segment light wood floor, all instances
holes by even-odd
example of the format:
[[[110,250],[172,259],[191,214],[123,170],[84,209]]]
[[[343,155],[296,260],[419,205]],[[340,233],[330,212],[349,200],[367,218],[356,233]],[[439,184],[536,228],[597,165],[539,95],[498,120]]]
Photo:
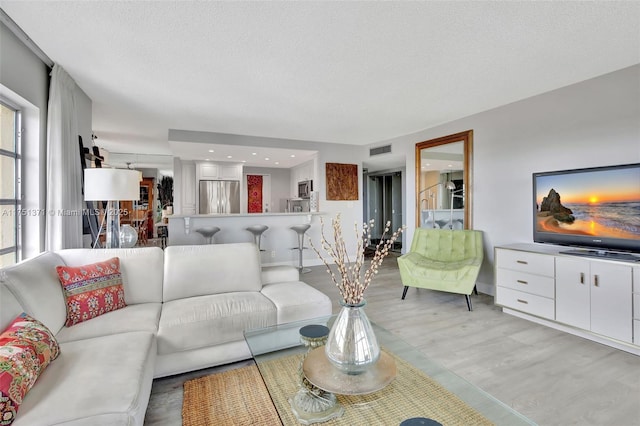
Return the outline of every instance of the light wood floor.
[[[425,290],[409,289],[405,301],[400,300],[402,289],[395,259],[388,257],[366,293],[367,313],[371,320],[402,338],[431,358],[541,425],[597,425],[630,426],[640,425],[640,357],[502,313],[493,303],[493,298],[483,294],[472,296],[474,310],[468,313],[463,296]],[[249,365],[249,361],[240,363],[154,380],[145,425],[181,426],[182,384],[186,380],[226,369]],[[300,278],[334,299],[334,314],[339,310],[339,295],[324,267],[317,266]]]

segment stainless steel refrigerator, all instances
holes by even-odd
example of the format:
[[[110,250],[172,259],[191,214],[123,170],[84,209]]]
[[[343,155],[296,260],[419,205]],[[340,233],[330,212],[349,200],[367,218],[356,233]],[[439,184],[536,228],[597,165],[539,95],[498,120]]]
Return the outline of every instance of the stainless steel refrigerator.
[[[205,180],[199,181],[199,214],[209,214],[216,213],[220,214],[233,213],[240,213],[240,181]]]

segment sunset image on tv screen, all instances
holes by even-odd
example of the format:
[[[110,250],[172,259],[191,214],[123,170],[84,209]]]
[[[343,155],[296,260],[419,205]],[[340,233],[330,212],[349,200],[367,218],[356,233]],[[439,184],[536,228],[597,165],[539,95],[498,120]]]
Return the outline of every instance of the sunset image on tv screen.
[[[537,176],[536,185],[536,231],[554,233],[584,235],[607,238],[640,239],[640,167],[572,173]]]

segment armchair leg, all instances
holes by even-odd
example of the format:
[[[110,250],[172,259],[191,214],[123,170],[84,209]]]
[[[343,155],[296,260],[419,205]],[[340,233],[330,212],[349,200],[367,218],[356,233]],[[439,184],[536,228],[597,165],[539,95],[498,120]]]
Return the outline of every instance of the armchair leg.
[[[474,284],[474,290],[473,290],[476,295],[478,295],[477,285],[476,287]]]
[[[470,311],[472,311],[472,306],[470,298],[470,295],[465,295],[466,300],[469,312]]]
[[[404,286],[404,288],[403,292],[402,297],[401,299],[404,300],[408,289],[408,286]]]

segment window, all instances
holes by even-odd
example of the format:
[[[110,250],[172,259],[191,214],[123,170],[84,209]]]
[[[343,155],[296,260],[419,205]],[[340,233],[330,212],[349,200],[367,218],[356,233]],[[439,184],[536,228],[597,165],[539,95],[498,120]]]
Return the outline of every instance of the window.
[[[0,267],[11,265],[20,260],[20,240],[21,212],[20,179],[20,112],[4,103],[0,103]]]

